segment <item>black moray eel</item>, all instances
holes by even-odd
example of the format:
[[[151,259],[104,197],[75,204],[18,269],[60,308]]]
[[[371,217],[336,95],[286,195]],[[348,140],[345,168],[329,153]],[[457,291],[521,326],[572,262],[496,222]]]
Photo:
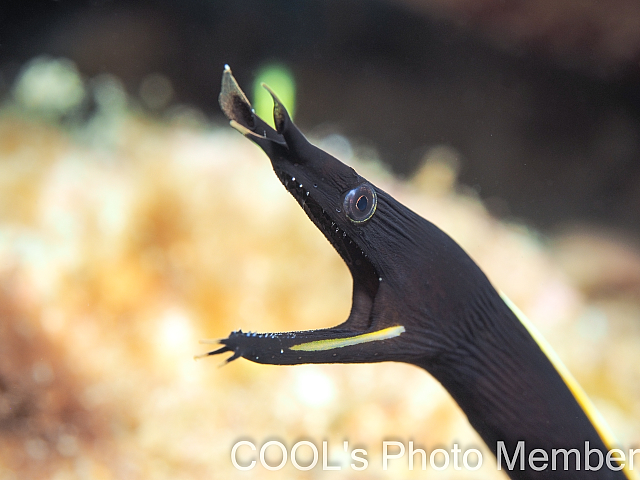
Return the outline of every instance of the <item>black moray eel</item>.
[[[424,368],[446,388],[495,455],[500,444],[510,456],[523,440],[526,450],[577,449],[581,458],[578,472],[573,454],[565,465],[561,454],[556,470],[534,471],[526,461],[522,471],[518,466],[507,473],[515,479],[625,479],[625,473],[604,466],[596,471],[584,471],[585,444],[606,454],[610,446],[605,445],[604,434],[585,411],[583,398],[575,394],[536,340],[466,252],[439,228],[410,210],[331,155],[312,145],[292,122],[286,110],[272,91],[267,88],[273,97],[275,130],[258,117],[227,66],[225,68],[219,102],[231,125],[264,150],[278,178],[343,259],[353,276],[352,308],[346,321],[332,328],[281,333],[248,333],[237,331],[219,341],[222,347],[205,355],[232,353],[227,362],[241,357],[256,363],[282,365],[317,363],[364,363],[390,361],[404,362]]]

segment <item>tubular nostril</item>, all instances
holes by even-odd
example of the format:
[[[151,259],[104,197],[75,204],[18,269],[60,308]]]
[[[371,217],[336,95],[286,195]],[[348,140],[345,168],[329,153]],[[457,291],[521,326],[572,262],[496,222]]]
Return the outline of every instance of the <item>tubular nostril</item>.
[[[272,97],[274,104],[273,115],[277,133],[282,134],[286,128],[289,117],[288,113],[286,109],[282,104],[276,95],[267,85],[263,83],[262,86],[269,92]]]

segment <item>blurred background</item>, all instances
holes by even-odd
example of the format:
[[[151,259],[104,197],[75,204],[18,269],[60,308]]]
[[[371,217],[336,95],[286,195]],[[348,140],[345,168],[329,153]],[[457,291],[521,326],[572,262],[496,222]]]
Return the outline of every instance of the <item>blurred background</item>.
[[[491,456],[443,389],[423,371],[404,365],[266,367],[239,360],[221,369],[217,359],[194,362],[193,355],[207,351],[197,340],[224,337],[232,330],[275,331],[326,327],[343,321],[350,309],[350,277],[341,260],[279,184],[264,154],[230,128],[216,105],[222,68],[227,63],[261,115],[270,116],[258,84],[266,80],[294,113],[294,119],[310,138],[453,236],[542,331],[596,403],[623,447],[640,447],[640,225],[640,6],[634,0],[531,2],[485,0],[285,1],[69,1],[3,2],[0,15],[0,479],[35,478],[357,478],[506,478],[492,467]],[[242,438],[258,445],[275,438],[290,447],[298,440],[330,441],[332,459],[341,460],[343,440],[370,452],[367,471],[301,471],[288,464],[281,472],[235,470],[230,461],[231,447]],[[483,448],[486,465],[479,471],[410,471],[402,460],[383,472],[379,456],[383,440],[413,441],[424,448]]]

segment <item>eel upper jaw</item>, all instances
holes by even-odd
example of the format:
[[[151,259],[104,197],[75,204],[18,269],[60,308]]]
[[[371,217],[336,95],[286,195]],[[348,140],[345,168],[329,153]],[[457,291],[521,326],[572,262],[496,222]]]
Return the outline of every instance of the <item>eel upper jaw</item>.
[[[272,96],[274,103],[274,121],[277,131],[272,128],[255,114],[246,96],[233,76],[229,67],[225,65],[219,102],[224,113],[230,119],[232,126],[263,149],[271,159],[276,175],[288,191],[298,202],[310,219],[325,236],[345,262],[353,277],[353,307],[347,323],[353,329],[364,330],[370,327],[370,314],[379,286],[379,272],[354,235],[356,228],[345,221],[344,215],[335,211],[337,205],[326,205],[317,195],[317,185],[321,183],[319,179],[313,180],[309,178],[309,172],[301,172],[295,161],[290,161],[291,152],[285,139],[284,132],[294,132],[293,141],[300,149],[317,149],[308,143],[292,122],[285,107],[269,87],[263,85]],[[347,168],[342,163],[332,158],[342,168]],[[353,175],[358,176],[352,170],[348,169]]]
[[[363,251],[354,229],[345,224],[343,219],[336,218],[338,214],[333,207],[320,204],[320,200],[316,199],[314,188],[308,188],[295,175],[276,168],[276,174],[284,186],[297,201],[309,218],[323,234],[341,257],[349,269],[353,279],[353,303],[350,317],[342,326],[362,332],[371,326],[371,317],[373,306],[378,290],[380,277],[371,257]]]

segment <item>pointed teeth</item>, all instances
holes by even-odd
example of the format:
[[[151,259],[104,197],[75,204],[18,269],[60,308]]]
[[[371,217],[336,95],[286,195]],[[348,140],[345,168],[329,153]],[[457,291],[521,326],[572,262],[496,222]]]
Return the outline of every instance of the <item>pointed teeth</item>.
[[[277,96],[269,86],[262,82],[262,87],[266,89],[271,95],[274,102],[274,111],[273,109],[274,121],[277,132],[281,134],[284,130],[286,128],[286,124],[289,119],[289,116],[287,111]]]

